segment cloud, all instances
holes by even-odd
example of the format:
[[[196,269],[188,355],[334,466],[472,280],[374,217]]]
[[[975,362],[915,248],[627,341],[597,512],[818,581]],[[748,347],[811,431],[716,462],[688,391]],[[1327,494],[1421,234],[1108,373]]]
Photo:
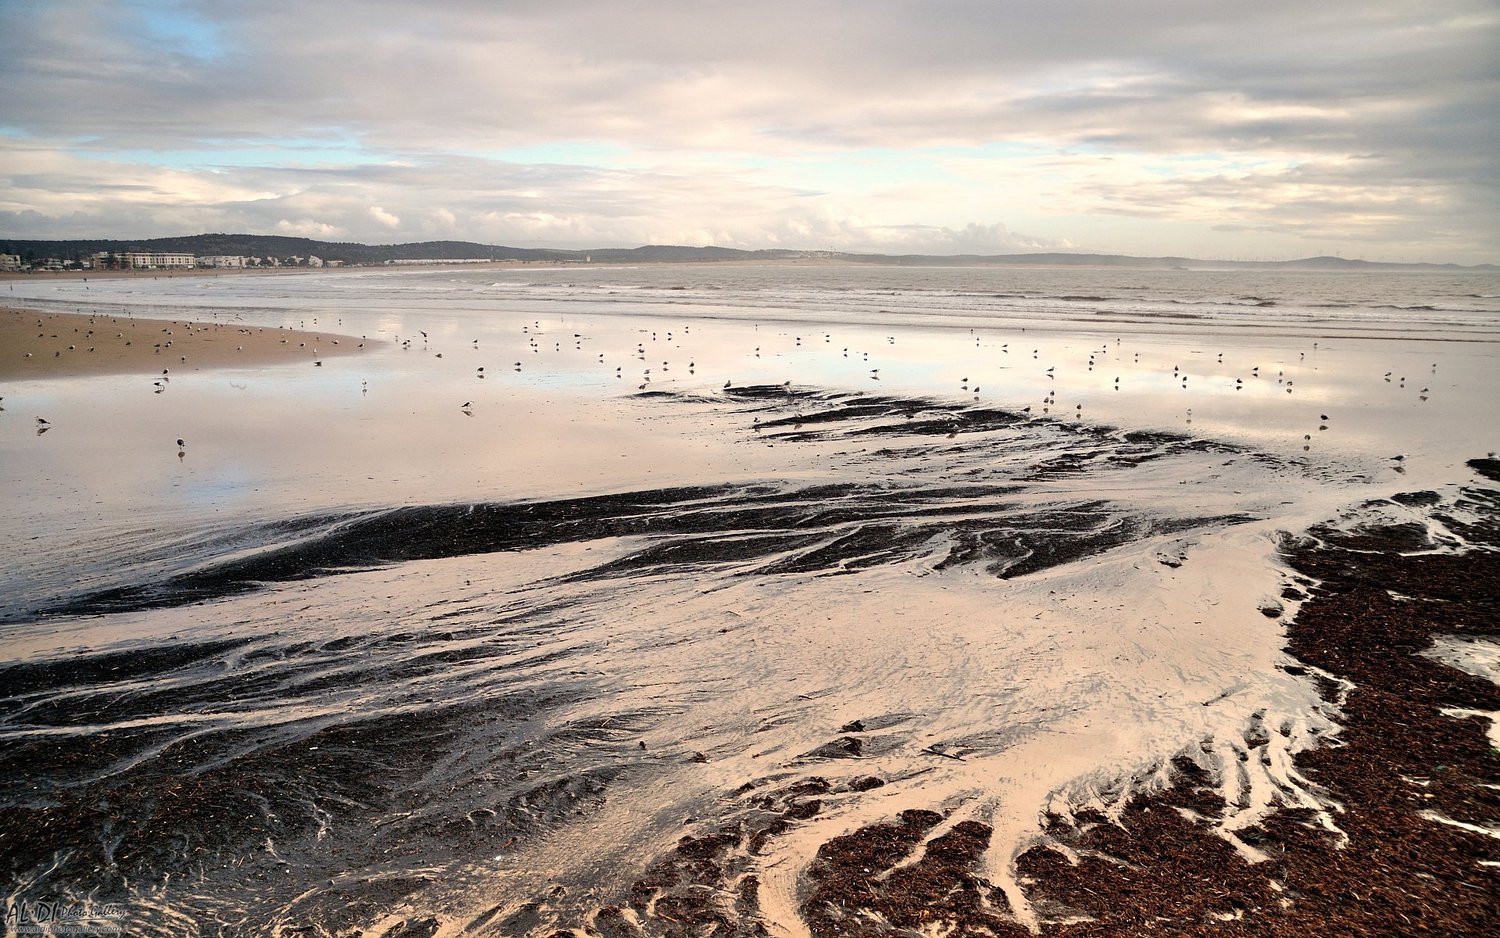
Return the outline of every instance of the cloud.
[[[388,228],[397,229],[401,228],[401,219],[395,215],[378,206],[371,206],[369,209],[369,215],[378,223]]]
[[[318,239],[326,239],[336,237],[342,234],[341,229],[334,225],[311,219],[303,219],[294,220],[282,219],[277,220],[273,227],[277,234]]]
[[[1430,231],[1450,257],[1491,260],[1500,250],[1495,224],[1471,207],[1494,205],[1500,174],[1492,155],[1500,142],[1500,13],[1489,0],[1292,3],[953,0],[935,9],[896,0],[774,0],[741,7],[659,0],[623,5],[595,0],[320,3],[182,3],[183,25],[169,28],[147,3],[74,0],[0,9],[0,157],[38,146],[63,163],[0,171],[21,183],[0,205],[45,225],[168,226],[194,217],[257,225],[314,218],[354,237],[499,236],[639,242],[660,236],[729,237],[757,245],[825,234],[935,244],[1025,244],[1029,239],[971,232],[1001,219],[1038,241],[1119,250],[1176,230],[1182,252],[1202,240],[1232,246],[1240,231],[1280,232],[1292,248],[1309,231]],[[1294,170],[1318,181],[1315,199],[1292,184]],[[102,178],[88,181],[78,162],[92,162]],[[843,228],[828,219],[865,219]]]

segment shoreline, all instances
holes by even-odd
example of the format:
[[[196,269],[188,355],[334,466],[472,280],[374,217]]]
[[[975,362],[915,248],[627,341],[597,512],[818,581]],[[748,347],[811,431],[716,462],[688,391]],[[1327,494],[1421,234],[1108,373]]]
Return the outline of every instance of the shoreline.
[[[312,364],[330,357],[355,354],[379,341],[356,336],[268,327],[97,314],[51,313],[30,309],[0,306],[0,380],[46,379],[111,374],[158,374],[167,370],[192,371],[208,368],[245,367],[298,362]]]

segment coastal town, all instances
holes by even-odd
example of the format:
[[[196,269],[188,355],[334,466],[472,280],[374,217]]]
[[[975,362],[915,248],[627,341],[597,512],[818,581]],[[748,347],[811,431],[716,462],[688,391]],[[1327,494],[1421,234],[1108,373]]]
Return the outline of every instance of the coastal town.
[[[320,268],[344,266],[341,260],[325,260],[313,255],[266,256],[220,255],[197,256],[191,253],[138,251],[112,252],[95,252],[79,260],[50,257],[27,261],[17,254],[0,254],[0,272],[94,270],[153,270],[274,268],[287,267]]]

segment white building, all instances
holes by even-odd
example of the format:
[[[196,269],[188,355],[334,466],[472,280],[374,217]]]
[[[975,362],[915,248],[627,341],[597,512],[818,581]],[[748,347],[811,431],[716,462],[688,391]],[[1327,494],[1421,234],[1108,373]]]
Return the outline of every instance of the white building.
[[[17,271],[21,269],[21,260],[20,256],[11,254],[0,254],[0,271]]]
[[[122,267],[137,269],[164,269],[191,268],[195,266],[195,256],[190,253],[156,252],[125,252],[118,255]]]
[[[237,269],[245,267],[248,259],[243,256],[210,255],[198,257],[196,261],[198,266],[212,268],[232,268]]]

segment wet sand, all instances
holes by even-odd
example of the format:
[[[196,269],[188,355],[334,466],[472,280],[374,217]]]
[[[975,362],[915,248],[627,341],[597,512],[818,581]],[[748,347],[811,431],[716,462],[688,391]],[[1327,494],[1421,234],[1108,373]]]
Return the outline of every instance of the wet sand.
[[[370,344],[361,337],[228,323],[208,323],[123,316],[41,312],[22,309],[0,309],[0,380],[112,374],[155,374],[167,369],[177,372],[222,367],[243,367],[300,362],[310,364],[330,357],[356,353]]]

